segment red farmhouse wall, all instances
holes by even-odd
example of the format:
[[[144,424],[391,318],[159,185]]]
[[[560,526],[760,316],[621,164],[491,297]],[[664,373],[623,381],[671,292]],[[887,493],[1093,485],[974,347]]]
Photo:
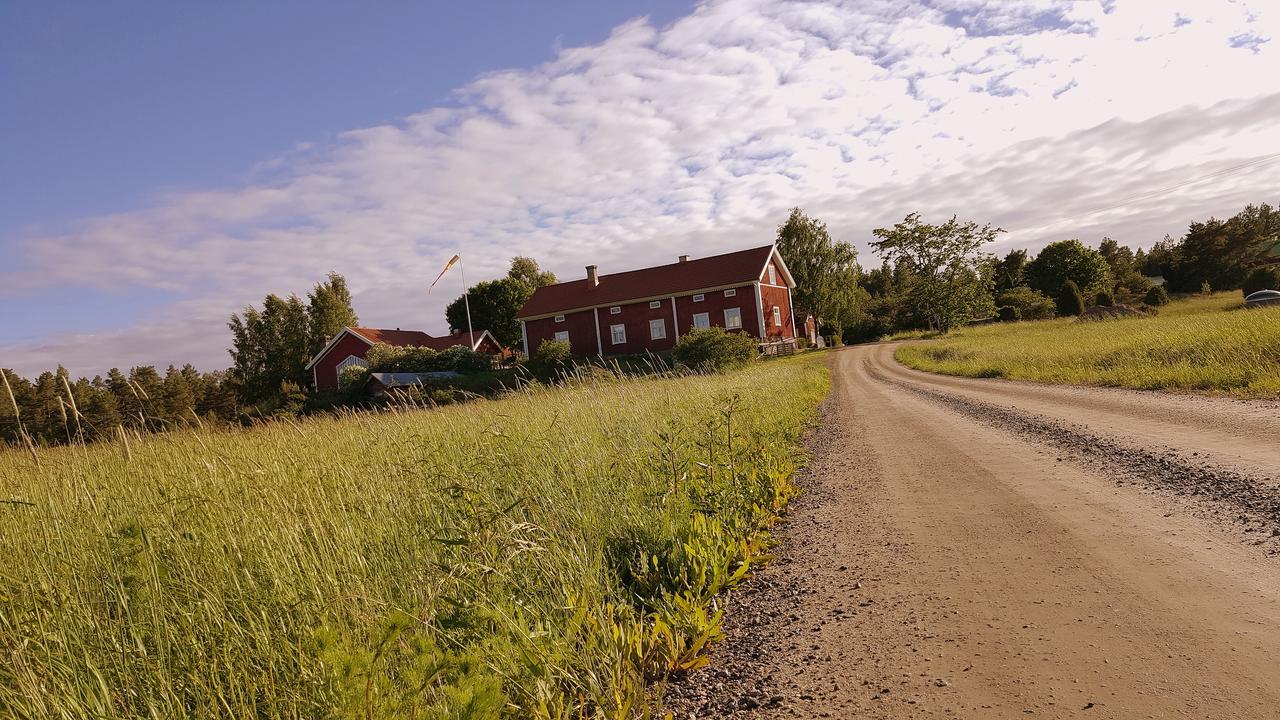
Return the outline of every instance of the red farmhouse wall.
[[[567,331],[571,348],[574,353],[581,356],[589,356],[597,354],[597,341],[592,309],[564,314],[564,322],[555,322],[554,317],[549,317],[526,321],[525,330],[529,353],[535,352],[543,340],[554,338],[556,332]]]
[[[554,316],[526,321],[525,330],[529,351],[534,353],[542,341],[553,338],[557,331],[568,331],[572,352],[579,356],[595,356],[599,348],[607,355],[668,351],[673,348],[678,336],[687,333],[694,325],[694,314],[706,313],[711,327],[725,327],[724,310],[737,307],[741,312],[742,331],[759,338],[760,320],[757,310],[754,284],[746,284],[730,288],[734,295],[726,296],[725,289],[702,292],[703,300],[695,302],[692,294],[676,296],[674,319],[671,296],[657,300],[659,306],[651,309],[649,301],[608,306],[565,314],[563,322],[555,322]],[[781,287],[781,300],[771,300],[784,308],[785,337],[791,337],[791,312],[785,287]],[[666,337],[655,340],[650,338],[649,320],[662,320]],[[625,327],[626,342],[617,344],[612,343],[612,325],[621,324]],[[610,313],[611,306],[620,308],[617,314]],[[599,332],[599,347],[597,343],[597,328]],[[678,327],[678,335],[673,326]]]

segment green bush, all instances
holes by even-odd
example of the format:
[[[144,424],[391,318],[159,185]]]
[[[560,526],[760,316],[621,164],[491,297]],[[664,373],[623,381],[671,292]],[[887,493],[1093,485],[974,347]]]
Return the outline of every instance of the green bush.
[[[1280,290],[1280,267],[1274,266],[1270,267],[1261,267],[1253,269],[1246,278],[1242,288],[1242,295],[1246,296],[1261,290]]]
[[[380,343],[374,345],[366,354],[369,372],[437,372],[452,371],[460,373],[482,372],[492,369],[492,358],[486,354],[475,352],[463,346],[456,346],[440,351],[424,347],[399,347]]]
[[[344,390],[349,390],[354,387],[363,386],[368,379],[369,375],[369,370],[365,367],[353,365],[342,370],[339,374],[338,381],[339,389]]]
[[[1099,306],[1110,307],[1114,305],[1114,300],[1112,294],[1105,291],[1097,293],[1095,300],[1095,305]]]
[[[571,365],[572,357],[571,349],[568,342],[552,339],[544,339],[526,363],[526,367],[532,375],[540,379],[547,380],[553,378]]]
[[[1058,314],[1064,317],[1073,316],[1078,316],[1084,312],[1085,304],[1079,287],[1073,280],[1066,280],[1057,299]]]
[[[999,307],[998,314],[999,319],[1003,322],[1012,322],[1022,320],[1022,314],[1020,308],[1008,305]]]
[[[1056,313],[1056,304],[1049,297],[1038,291],[1026,286],[1019,286],[1001,292],[996,299],[997,306],[1006,306],[1018,309],[1020,319],[1032,320],[1051,319]]]
[[[758,351],[756,339],[744,333],[732,333],[718,327],[701,329],[693,329],[681,337],[677,342],[674,349],[674,359],[679,364],[693,369],[717,371],[745,363],[756,357]]]
[[[1154,286],[1147,291],[1144,299],[1144,303],[1150,306],[1157,307],[1167,305],[1170,301],[1169,295],[1163,286]]]

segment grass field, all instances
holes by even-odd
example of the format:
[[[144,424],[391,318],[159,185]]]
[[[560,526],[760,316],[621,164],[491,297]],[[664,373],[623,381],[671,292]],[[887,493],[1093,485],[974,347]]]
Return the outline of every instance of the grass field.
[[[651,683],[705,661],[704,648],[720,631],[713,597],[767,558],[767,529],[792,493],[798,439],[829,384],[824,366],[813,356],[800,356],[717,376],[595,381],[448,408],[269,426],[251,431],[176,433],[119,446],[72,447],[42,452],[38,469],[26,453],[0,451],[0,717],[41,718],[564,718],[645,716],[657,702]]]
[[[942,338],[901,346],[895,353],[899,361],[920,370],[975,377],[994,377],[1054,383],[1072,383],[1272,398],[1280,397],[1280,308],[1245,310],[1239,292],[1176,301],[1160,310],[1159,316],[1099,322],[1077,322],[1073,319],[998,324],[964,329]]]

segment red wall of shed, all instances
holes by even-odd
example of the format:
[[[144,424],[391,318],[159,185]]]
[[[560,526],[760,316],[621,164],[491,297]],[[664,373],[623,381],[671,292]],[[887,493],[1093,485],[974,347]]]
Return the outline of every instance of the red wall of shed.
[[[314,378],[317,390],[329,390],[338,388],[337,365],[350,356],[354,355],[362,359],[371,346],[347,332],[331,350],[313,366]]]

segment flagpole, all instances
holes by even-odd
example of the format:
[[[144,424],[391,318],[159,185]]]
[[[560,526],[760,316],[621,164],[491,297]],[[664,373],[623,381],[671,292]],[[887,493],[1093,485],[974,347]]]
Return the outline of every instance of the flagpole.
[[[469,349],[474,349],[474,338],[469,307],[469,293],[465,278],[465,265],[459,254],[459,267],[464,290],[464,306],[466,311],[468,338],[468,343],[473,346]]]

